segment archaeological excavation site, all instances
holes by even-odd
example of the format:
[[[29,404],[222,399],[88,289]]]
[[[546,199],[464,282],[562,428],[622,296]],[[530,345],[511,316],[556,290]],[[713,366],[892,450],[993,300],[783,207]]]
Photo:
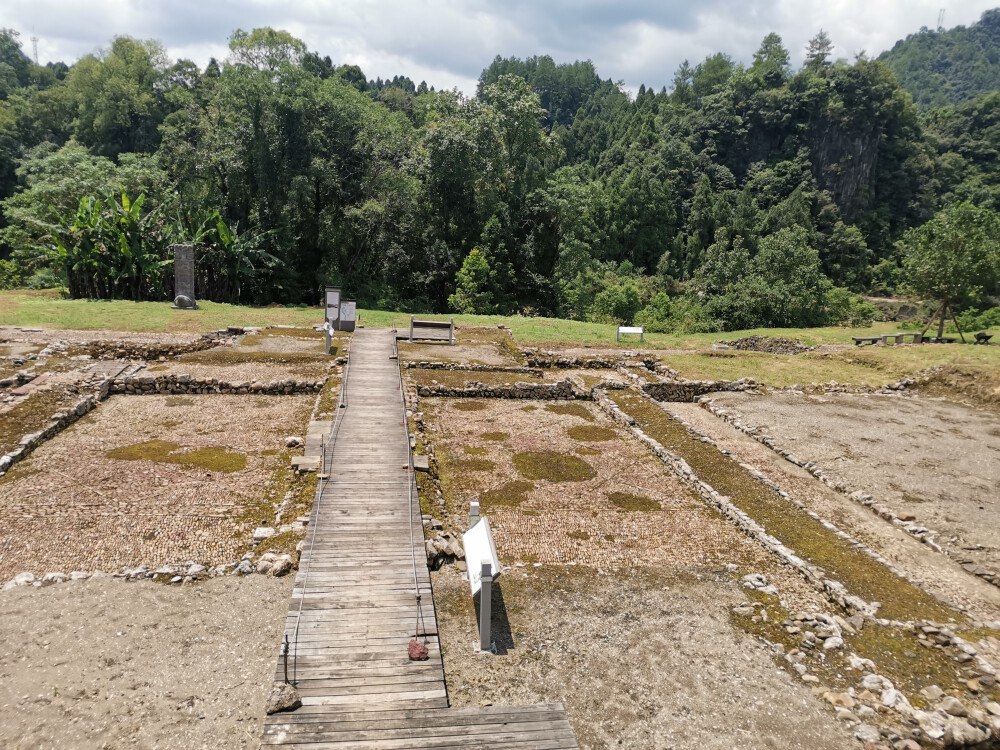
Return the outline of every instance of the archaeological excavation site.
[[[630,343],[524,341],[504,325],[474,326],[409,318],[325,332],[317,309],[315,324],[232,326],[202,333],[129,332],[0,327],[0,626],[6,647],[0,651],[0,746],[12,748],[528,748],[827,749],[1000,748],[1000,507],[1000,387],[950,365],[914,363],[918,345],[804,344],[758,336],[673,349]]]

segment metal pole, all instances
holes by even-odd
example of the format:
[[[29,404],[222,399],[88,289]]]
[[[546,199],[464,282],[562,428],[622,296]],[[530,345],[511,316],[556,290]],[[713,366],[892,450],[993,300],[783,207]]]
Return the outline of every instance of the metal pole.
[[[414,316],[411,315],[410,319],[409,342],[409,343],[413,343],[413,334],[414,320]]]
[[[491,630],[491,598],[492,568],[491,561],[485,559],[482,564],[480,596],[480,647],[482,651],[492,651]]]
[[[453,316],[450,320],[449,339],[449,344],[454,346],[454,320]]]

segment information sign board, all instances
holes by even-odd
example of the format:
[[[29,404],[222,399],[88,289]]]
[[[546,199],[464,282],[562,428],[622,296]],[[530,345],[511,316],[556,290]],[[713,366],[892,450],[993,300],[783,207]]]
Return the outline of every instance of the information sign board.
[[[463,534],[463,545],[468,571],[470,588],[473,596],[480,592],[481,585],[482,563],[489,560],[494,582],[501,574],[501,568],[488,518],[483,517],[475,525]]]
[[[325,294],[326,309],[325,316],[325,320],[329,321],[335,324],[340,318],[341,302],[341,289],[327,286]]]

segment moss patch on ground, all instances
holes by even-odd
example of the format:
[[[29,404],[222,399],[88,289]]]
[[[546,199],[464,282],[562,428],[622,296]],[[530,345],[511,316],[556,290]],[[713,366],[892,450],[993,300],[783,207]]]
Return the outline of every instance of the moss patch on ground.
[[[13,406],[12,410],[0,415],[0,453],[6,453],[14,449],[25,435],[37,432],[50,424],[54,413],[73,404],[76,398],[58,389],[33,392],[23,401]]]
[[[451,464],[452,471],[463,472],[490,472],[495,470],[495,463],[486,459],[476,458],[454,460]]]
[[[546,404],[545,410],[558,414],[569,415],[579,417],[589,422],[595,422],[594,416],[586,407],[578,403],[573,402],[569,403],[562,403]]]
[[[480,438],[489,442],[502,442],[510,437],[509,433],[497,431],[488,431],[480,434]]]
[[[534,488],[533,482],[522,480],[515,480],[481,494],[480,499],[481,506],[485,510],[495,506],[515,507],[525,501],[528,495]]]
[[[546,480],[554,482],[576,482],[589,480],[597,476],[596,472],[590,464],[577,456],[550,451],[517,453],[513,457],[513,462],[520,474],[529,480]]]
[[[177,464],[192,468],[230,473],[246,469],[246,455],[236,452],[231,452],[224,448],[218,447],[187,449],[177,443],[161,440],[152,440],[107,451],[105,455],[109,458],[117,460],[143,460],[161,463]]]
[[[937,685],[947,693],[961,693],[974,673],[973,668],[959,664],[941,649],[922,645],[914,633],[904,630],[884,627],[868,620],[862,630],[854,634],[844,632],[845,649],[822,651],[822,659],[816,658],[816,651],[806,649],[806,666],[827,685],[839,690],[856,687],[861,673],[851,674],[846,655],[852,652],[875,662],[878,672],[891,680],[919,708],[925,708],[927,703],[919,691],[928,686]],[[745,593],[750,600],[759,604],[753,615],[730,613],[733,624],[751,634],[785,646],[787,652],[801,648],[801,634],[788,634],[783,624],[794,619],[775,597],[748,589]],[[788,667],[779,654],[775,656],[778,666]],[[767,620],[760,615],[761,609],[767,613]]]
[[[488,452],[486,448],[470,446],[465,446],[464,450],[466,454],[471,455],[478,455],[476,456],[486,455]]]
[[[486,409],[487,405],[479,401],[473,400],[459,400],[453,405],[456,410],[465,411],[480,411]]]
[[[571,438],[580,442],[606,442],[618,439],[618,434],[614,429],[593,425],[580,425],[568,429],[567,433]]]
[[[660,503],[647,497],[624,492],[617,492],[604,493],[608,500],[616,507],[622,510],[629,511],[658,511],[663,509]]]
[[[686,428],[655,404],[633,392],[622,391],[609,394],[610,398],[648,434],[688,463],[697,476],[725,496],[800,557],[824,569],[829,577],[844,584],[849,592],[869,601],[881,601],[879,616],[904,621],[925,619],[938,622],[961,621],[963,616],[927,592],[893,573],[886,567],[831,531],[741,467],[738,462],[692,435]]]

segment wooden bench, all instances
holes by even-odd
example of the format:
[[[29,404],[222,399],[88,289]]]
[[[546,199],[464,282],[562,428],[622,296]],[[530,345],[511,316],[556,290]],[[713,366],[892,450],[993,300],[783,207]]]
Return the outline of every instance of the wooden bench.
[[[620,341],[620,337],[623,335],[639,335],[640,342],[643,342],[644,327],[640,326],[623,326],[619,325],[617,328],[616,338],[616,342]]]
[[[975,340],[973,344],[988,345],[993,335],[985,332],[978,332],[974,334]]]
[[[454,317],[447,321],[416,320],[414,316],[411,315],[408,341],[411,343],[416,339],[425,340],[448,341],[449,345],[454,345]],[[447,330],[447,334],[439,333]]]

